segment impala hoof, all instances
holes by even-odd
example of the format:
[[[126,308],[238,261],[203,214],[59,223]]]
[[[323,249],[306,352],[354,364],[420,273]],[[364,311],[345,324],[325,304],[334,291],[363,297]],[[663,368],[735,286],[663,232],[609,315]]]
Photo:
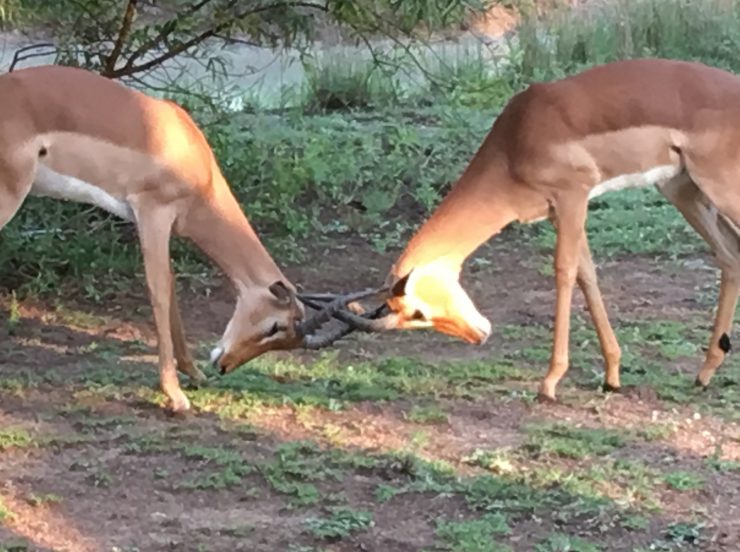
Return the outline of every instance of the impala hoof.
[[[708,384],[706,384],[698,377],[697,377],[694,382],[695,387],[699,387],[702,391],[706,391],[708,388]]]
[[[614,386],[608,383],[604,383],[602,386],[602,391],[605,393],[620,393],[623,391],[622,390],[621,386]]]
[[[171,399],[167,408],[167,413],[174,417],[183,418],[187,416],[191,411],[191,406],[189,400],[183,394],[175,399]]]
[[[554,395],[552,396],[542,392],[539,392],[536,399],[538,403],[543,404],[552,405],[558,403],[557,399]]]

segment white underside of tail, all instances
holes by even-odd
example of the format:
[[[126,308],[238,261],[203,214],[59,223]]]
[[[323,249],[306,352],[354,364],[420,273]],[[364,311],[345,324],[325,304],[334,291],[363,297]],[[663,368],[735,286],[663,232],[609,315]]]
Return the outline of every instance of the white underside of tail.
[[[48,197],[61,200],[67,200],[96,206],[127,221],[134,222],[133,210],[125,200],[114,197],[99,187],[71,176],[55,172],[40,162],[30,193],[34,195]]]

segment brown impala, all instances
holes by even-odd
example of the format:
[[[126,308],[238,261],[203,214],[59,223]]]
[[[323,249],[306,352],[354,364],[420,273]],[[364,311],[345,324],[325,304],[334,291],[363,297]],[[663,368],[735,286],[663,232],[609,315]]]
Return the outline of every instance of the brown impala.
[[[487,340],[491,324],[478,311],[459,283],[460,266],[480,245],[515,220],[526,223],[549,218],[558,230],[555,256],[556,302],[553,346],[549,370],[540,387],[540,398],[554,400],[556,385],[568,369],[571,302],[574,283],[580,284],[597,331],[605,363],[605,389],[619,389],[620,348],[607,317],[584,229],[589,199],[609,191],[655,184],[711,246],[722,270],[718,310],[705,361],[696,383],[706,386],[730,348],[729,335],[740,283],[740,77],[696,63],[649,59],[611,63],[556,82],[535,84],[511,99],[459,180],[427,222],[418,231],[391,270],[388,281],[392,291],[385,327],[415,328],[430,327],[477,344]]]
[[[270,349],[325,346],[339,336],[311,336],[324,320],[315,318],[302,322],[304,309],[296,300],[294,290],[261,243],[233,195],[204,136],[186,112],[172,102],[155,99],[104,78],[79,69],[48,66],[17,71],[0,77],[0,229],[13,217],[28,193],[95,205],[137,225],[158,338],[160,382],[174,412],[188,411],[190,403],[180,388],[176,368],[198,381],[205,379],[188,352],[176,299],[169,255],[169,241],[173,231],[194,241],[230,278],[237,291],[236,309],[212,358],[223,373]]]

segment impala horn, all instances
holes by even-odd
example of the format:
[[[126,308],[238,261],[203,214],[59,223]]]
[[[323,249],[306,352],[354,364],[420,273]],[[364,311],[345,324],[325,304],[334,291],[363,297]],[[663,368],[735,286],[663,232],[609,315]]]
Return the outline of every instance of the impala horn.
[[[387,292],[387,288],[378,288],[343,295],[326,293],[318,294],[310,294],[300,293],[295,296],[306,306],[314,310],[318,311],[315,315],[296,325],[296,332],[302,339],[302,346],[307,349],[320,349],[328,346],[355,331],[375,332],[384,331],[395,328],[397,324],[397,315],[393,313],[387,313],[387,307],[384,303],[372,310],[365,312],[359,301],[373,297]],[[315,335],[318,330],[333,319],[337,320],[342,323],[341,327],[334,331],[323,335]]]

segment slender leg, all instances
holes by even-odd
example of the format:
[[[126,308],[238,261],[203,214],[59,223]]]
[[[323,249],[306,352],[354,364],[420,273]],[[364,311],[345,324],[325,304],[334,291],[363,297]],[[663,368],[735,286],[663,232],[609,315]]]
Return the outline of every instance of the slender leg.
[[[713,330],[703,365],[696,378],[696,384],[706,387],[719,366],[721,365],[730,349],[730,341],[729,337],[740,290],[740,239],[736,228],[720,215],[714,206],[693,180],[687,175],[672,180],[658,188],[661,192],[682,214],[687,221],[705,240],[711,248],[721,268],[721,279],[717,310]]]
[[[696,378],[696,384],[703,387],[707,386],[717,369],[722,363],[730,350],[730,334],[737,303],[738,293],[740,289],[740,276],[736,271],[722,270],[717,312],[713,329],[704,363]]]
[[[179,371],[189,376],[192,382],[196,385],[204,383],[207,379],[205,375],[196,367],[190,352],[185,335],[177,298],[175,281],[173,277],[170,304],[170,326],[176,362]]]
[[[584,235],[581,245],[581,250],[577,278],[577,282],[585,297],[591,317],[595,326],[605,364],[605,372],[604,391],[617,391],[620,387],[620,370],[621,350],[609,320],[605,305],[598,285],[597,276],[587,239]]]
[[[169,405],[173,412],[180,413],[189,410],[190,404],[179,384],[174,353],[174,342],[170,324],[171,318],[173,278],[170,265],[169,244],[174,217],[174,211],[166,208],[152,209],[135,209],[140,240],[143,256],[146,276],[158,339],[160,383],[162,390],[169,399]]]
[[[555,256],[556,306],[553,345],[550,367],[540,386],[539,397],[543,400],[554,400],[556,385],[567,371],[569,362],[569,338],[571,307],[573,289],[577,276],[582,242],[585,238],[585,223],[587,211],[587,197],[579,195],[562,197],[556,208],[557,224],[557,242]]]
[[[17,163],[4,159],[0,159],[0,229],[2,229],[14,216],[22,204],[31,189],[33,181],[34,168],[36,161],[32,159]]]

